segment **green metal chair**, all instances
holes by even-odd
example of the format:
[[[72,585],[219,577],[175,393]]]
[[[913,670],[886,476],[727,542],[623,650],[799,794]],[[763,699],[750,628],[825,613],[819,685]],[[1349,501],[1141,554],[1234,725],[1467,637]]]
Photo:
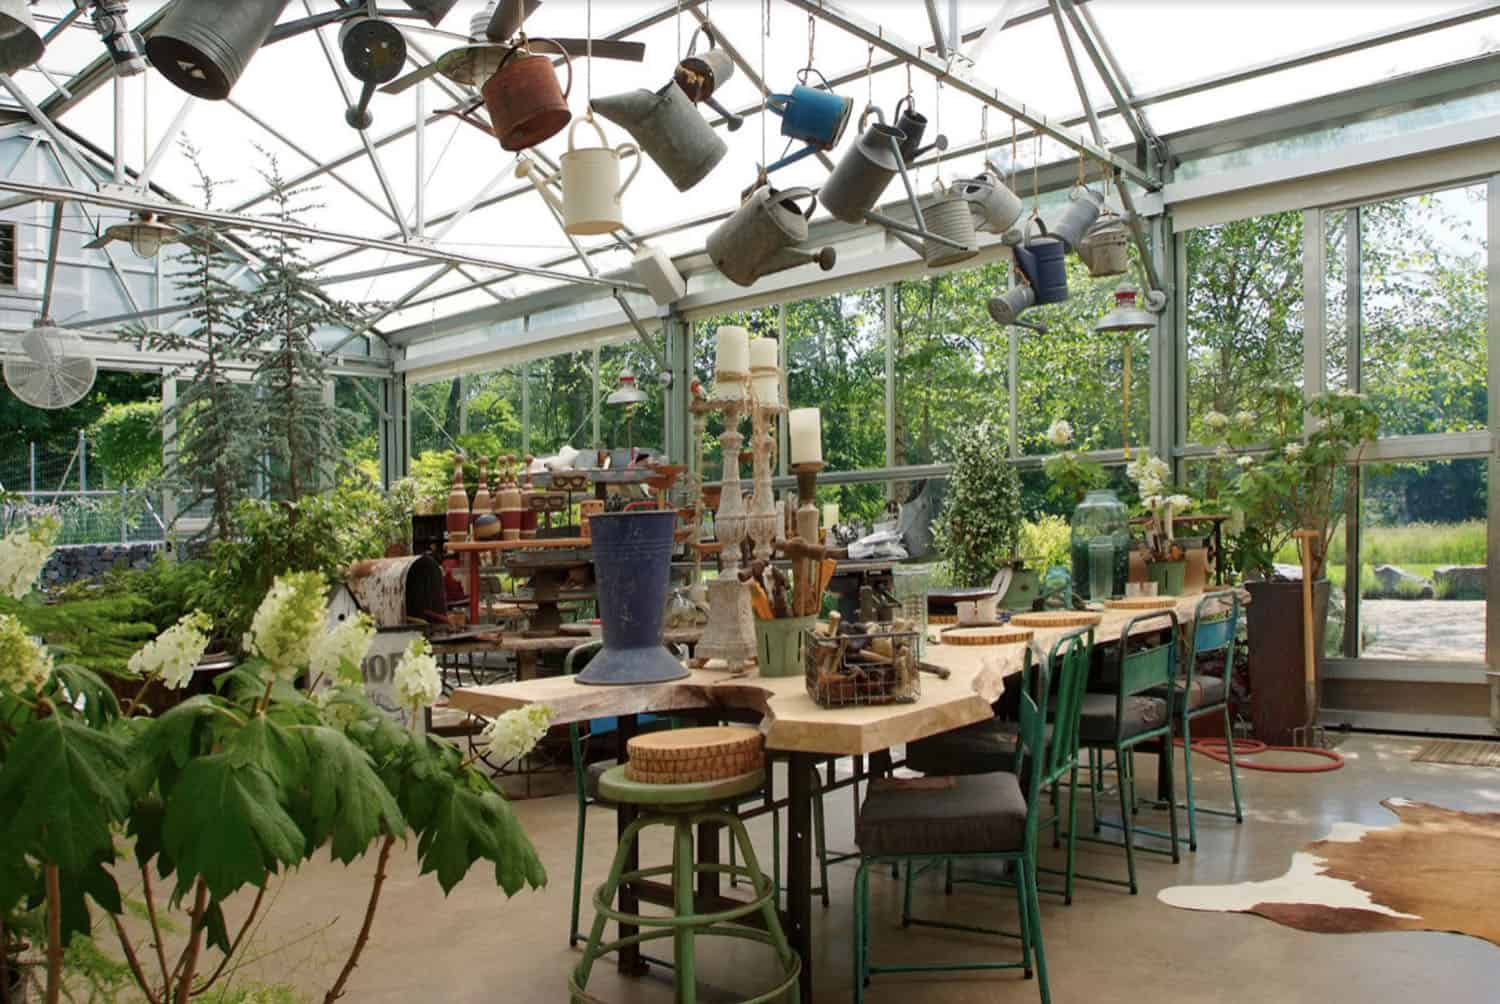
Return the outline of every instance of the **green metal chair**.
[[[569,981],[572,1002],[598,1003],[586,990],[594,962],[613,951],[663,938],[672,938],[675,999],[679,1004],[696,1004],[696,939],[705,936],[728,937],[770,945],[779,963],[778,982],[771,988],[746,999],[740,1004],[764,1004],[771,1001],[799,1001],[800,958],[791,948],[780,923],[775,882],[761,872],[745,826],[729,807],[765,788],[764,769],[726,780],[685,784],[647,784],[629,779],[622,764],[605,772],[600,780],[600,796],[614,803],[640,806],[640,813],[621,836],[608,879],[594,893],[595,916],[588,941]],[[673,913],[669,916],[624,913],[613,906],[619,887],[669,875],[673,892]],[[696,878],[704,873],[735,875],[751,884],[752,899],[710,914],[695,914]],[[739,847],[745,862],[742,866],[696,863],[694,829],[703,824],[722,826]],[[625,871],[625,864],[643,829],[654,826],[670,827],[673,833],[672,864]],[[606,942],[605,925],[611,921],[637,927],[638,933]],[[764,931],[739,922],[757,914]]]
[[[1077,710],[1086,675],[1087,662],[1067,657],[1087,645],[1082,631],[1060,641],[1033,679],[1028,662],[1027,685],[1022,688],[1017,726],[1020,770],[907,781],[872,782],[855,833],[861,856],[855,882],[854,1001],[862,1004],[869,977],[877,973],[1022,969],[1026,978],[1037,977],[1042,1004],[1051,1004],[1039,910],[1036,866],[1043,794],[1064,777],[1074,778],[1077,768]],[[932,963],[876,966],[870,962],[869,911],[869,871],[875,865],[907,863],[909,873],[902,922],[967,932],[1006,936],[1006,931],[912,917],[910,909],[910,882],[913,866],[970,860],[997,861],[1013,866],[1019,916],[1022,957],[1020,962]],[[1046,698],[1051,683],[1049,668],[1059,664],[1071,671],[1082,665],[1075,679],[1061,681],[1060,713],[1054,715],[1052,741],[1047,743]]]
[[[1174,611],[1168,610],[1141,614],[1126,623],[1116,650],[1114,693],[1086,693],[1080,718],[1080,741],[1088,751],[1089,784],[1094,836],[1071,838],[1124,847],[1127,861],[1128,881],[1097,875],[1068,875],[1069,888],[1075,877],[1128,887],[1132,895],[1138,894],[1135,861],[1135,851],[1169,854],[1174,862],[1180,861],[1175,794],[1168,790],[1169,834],[1134,825],[1134,816],[1140,806],[1136,798],[1133,753],[1139,745],[1154,740],[1161,741],[1164,775],[1171,787],[1173,752],[1171,718],[1167,699],[1152,694],[1170,690],[1176,678],[1178,620]],[[1097,780],[1106,768],[1102,754],[1113,751],[1121,818],[1118,823],[1099,816]],[[1132,650],[1132,635],[1137,625],[1165,619],[1171,629],[1165,642],[1147,643]],[[1137,833],[1169,841],[1170,850],[1136,844]],[[1103,827],[1122,829],[1122,842],[1097,837]]]
[[[1197,851],[1196,815],[1198,811],[1236,819],[1236,823],[1244,823],[1233,744],[1233,726],[1229,704],[1236,637],[1240,613],[1240,603],[1237,593],[1208,594],[1197,603],[1189,655],[1184,671],[1171,691],[1174,720],[1179,724],[1183,745],[1186,803],[1178,806],[1187,810],[1189,849]],[[1223,715],[1224,733],[1228,741],[1226,750],[1234,810],[1196,806],[1193,786],[1191,721],[1217,713]],[[1223,677],[1197,673],[1200,657],[1223,651],[1225,668]],[[1164,688],[1156,692],[1155,696],[1167,696]]]

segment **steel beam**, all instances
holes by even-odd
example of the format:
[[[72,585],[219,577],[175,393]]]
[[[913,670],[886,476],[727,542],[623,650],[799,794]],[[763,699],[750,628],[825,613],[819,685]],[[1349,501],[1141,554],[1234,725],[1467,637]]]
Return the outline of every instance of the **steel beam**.
[[[1070,64],[1075,61],[1062,19],[1064,15],[1074,31],[1115,105],[1137,143],[1143,150],[1160,142],[1147,133],[1125,94],[1121,83],[1115,80],[1115,68],[1107,64],[1100,49],[1095,44],[1078,13],[1068,0],[1053,0],[1053,9],[1059,35],[1067,50]],[[1084,103],[1092,125],[1097,126],[1097,119],[1093,117],[1092,107],[1084,96]],[[1096,142],[1102,142],[1100,136],[1096,134]]]
[[[604,280],[558,272],[548,269],[509,263],[417,244],[406,244],[283,221],[252,217],[176,204],[164,205],[158,200],[119,193],[91,192],[85,190],[0,179],[0,190],[23,194],[50,201],[71,201],[132,211],[169,212],[173,217],[217,227],[257,230],[305,239],[389,252],[437,262],[471,265],[571,283],[647,294],[646,290],[637,283],[621,280]]]
[[[925,0],[925,5],[933,38],[933,46],[938,57],[945,60],[949,59],[949,46],[937,7],[937,0]],[[956,38],[953,44],[958,45]]]
[[[1023,122],[1065,146],[1113,166],[1132,181],[1154,192],[1162,186],[1160,181],[1114,153],[1076,135],[1020,101],[971,76],[966,72],[928,54],[919,47],[886,31],[883,26],[846,11],[827,0],[786,0],[791,4],[853,35],[860,40],[903,58],[912,66],[923,71],[963,93]]]

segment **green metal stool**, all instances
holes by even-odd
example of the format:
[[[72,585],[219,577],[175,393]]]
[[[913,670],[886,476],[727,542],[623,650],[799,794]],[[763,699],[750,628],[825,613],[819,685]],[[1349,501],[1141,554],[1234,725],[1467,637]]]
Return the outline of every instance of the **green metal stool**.
[[[585,991],[594,961],[625,947],[670,937],[674,946],[676,1004],[696,1004],[695,939],[700,936],[733,937],[771,945],[779,961],[783,978],[769,990],[744,1000],[741,1004],[765,1004],[779,999],[797,1003],[801,959],[790,947],[777,916],[775,884],[760,869],[744,823],[724,806],[760,790],[766,781],[763,769],[724,780],[681,784],[647,784],[630,779],[623,764],[606,772],[600,780],[600,796],[614,803],[640,806],[644,810],[622,834],[608,879],[594,892],[595,917],[590,937],[570,978],[571,1002],[600,1003]],[[669,875],[673,886],[674,910],[672,917],[625,914],[613,907],[620,886]],[[746,879],[755,894],[750,901],[710,914],[695,914],[695,878],[707,872]],[[650,826],[669,826],[674,834],[672,864],[624,872],[625,863],[641,832]],[[698,863],[695,858],[694,828],[703,822],[724,827],[743,855],[744,865]],[[605,925],[611,921],[637,927],[640,933],[610,941],[604,939]],[[765,932],[734,922],[758,913],[763,920]]]

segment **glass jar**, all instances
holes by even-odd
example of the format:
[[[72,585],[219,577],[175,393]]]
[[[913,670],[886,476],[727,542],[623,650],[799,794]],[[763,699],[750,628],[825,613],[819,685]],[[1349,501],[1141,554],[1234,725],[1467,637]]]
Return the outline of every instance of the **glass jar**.
[[[1090,544],[1108,540],[1114,547],[1112,596],[1123,595],[1127,578],[1130,543],[1127,508],[1112,489],[1089,491],[1075,510],[1071,520],[1070,549],[1074,592],[1088,593],[1090,577]]]

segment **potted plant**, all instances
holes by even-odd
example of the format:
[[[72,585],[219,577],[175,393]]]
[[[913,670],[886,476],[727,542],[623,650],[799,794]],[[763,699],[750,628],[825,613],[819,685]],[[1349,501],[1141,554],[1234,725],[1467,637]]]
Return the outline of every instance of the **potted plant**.
[[[958,434],[952,448],[953,469],[943,510],[934,523],[935,543],[946,560],[953,583],[968,587],[990,586],[1000,569],[1008,565],[1018,546],[1022,520],[1019,479],[1009,460],[1005,435],[987,421]]]
[[[1145,563],[1148,580],[1156,584],[1158,594],[1166,596],[1182,594],[1186,568],[1186,549],[1175,537],[1173,516],[1193,506],[1193,499],[1184,493],[1172,491],[1167,481],[1170,476],[1170,467],[1158,457],[1143,453],[1127,467],[1128,476],[1137,484],[1142,509],[1149,519],[1145,535]]]
[[[1070,448],[1074,442],[1074,429],[1066,419],[1057,419],[1050,425],[1045,435],[1046,444],[1059,450],[1043,462],[1043,470],[1049,480],[1048,497],[1058,505],[1071,508],[1082,502],[1088,492],[1102,488],[1106,482],[1105,472],[1100,465],[1088,459],[1082,452]]]
[[[1277,564],[1277,555],[1291,548],[1295,530],[1312,531],[1310,565],[1313,590],[1313,651],[1320,667],[1330,590],[1325,574],[1329,544],[1346,511],[1347,469],[1358,462],[1364,447],[1378,436],[1380,418],[1360,395],[1341,392],[1323,393],[1303,402],[1297,389],[1283,388],[1272,397],[1274,432],[1263,453],[1242,453],[1235,461],[1239,471],[1227,493],[1242,526],[1233,538],[1234,553],[1251,595],[1248,617],[1250,674],[1257,736],[1272,743],[1288,741],[1291,727],[1303,723],[1302,654],[1303,623],[1300,570]],[[1304,413],[1312,418],[1311,429],[1304,434]]]

